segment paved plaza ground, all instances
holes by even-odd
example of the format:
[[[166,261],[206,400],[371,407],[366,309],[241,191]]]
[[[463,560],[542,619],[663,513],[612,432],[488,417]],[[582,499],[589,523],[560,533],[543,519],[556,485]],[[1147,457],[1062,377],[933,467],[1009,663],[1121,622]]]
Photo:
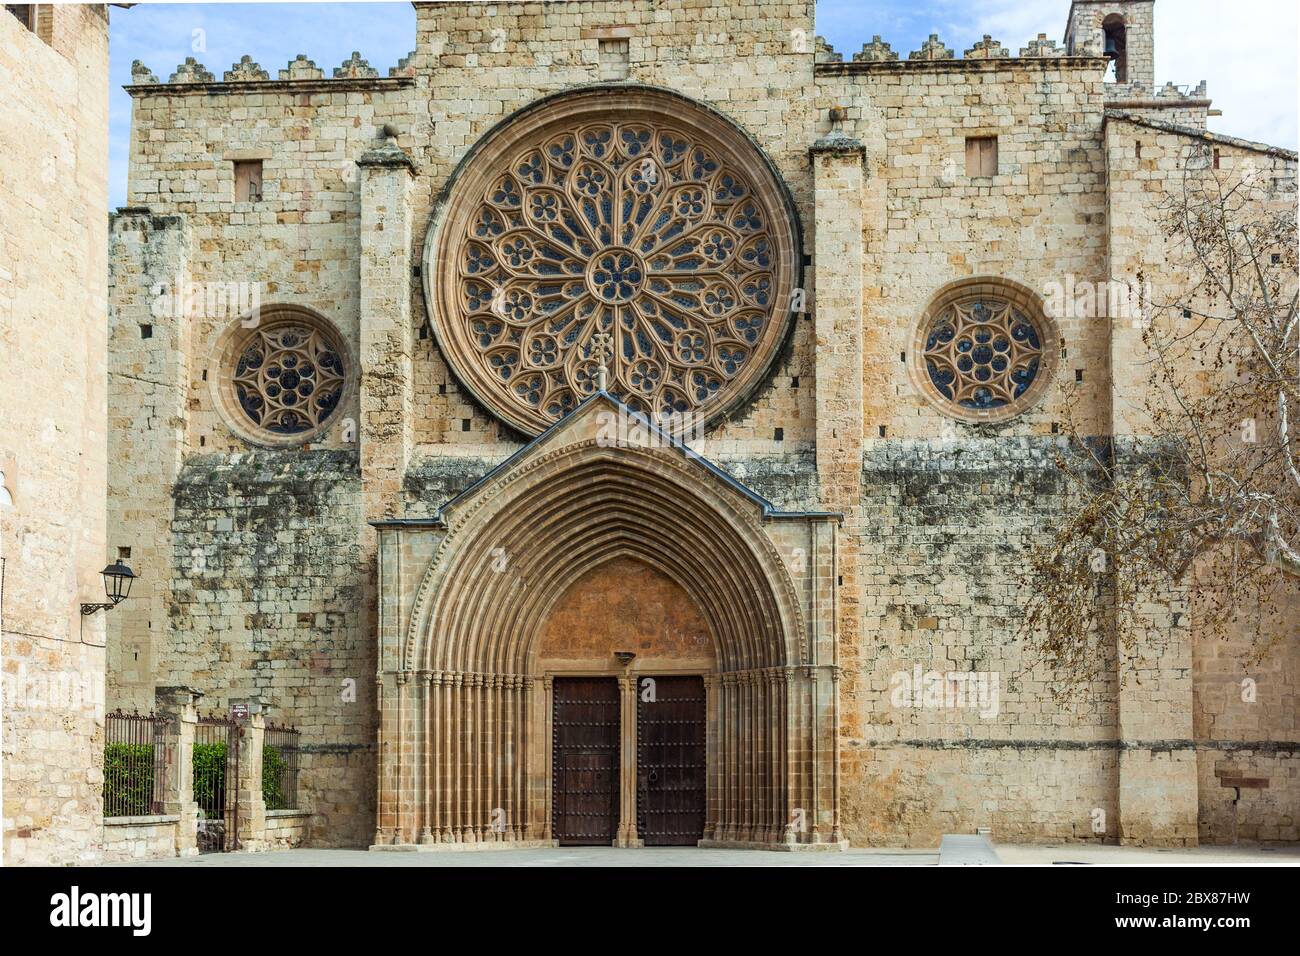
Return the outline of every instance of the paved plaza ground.
[[[685,848],[652,848],[632,850],[601,847],[566,848],[464,852],[371,852],[361,849],[303,849],[256,853],[203,854],[197,857],[146,862],[144,866],[221,867],[237,866],[372,867],[485,867],[508,866],[534,867],[819,866],[932,866],[941,863],[938,849],[853,849],[839,853],[782,852]],[[1004,864],[1113,865],[1300,865],[1300,847],[1272,850],[1250,847],[1209,847],[1190,849],[1154,849],[1080,844],[1056,846],[995,845],[995,850]]]

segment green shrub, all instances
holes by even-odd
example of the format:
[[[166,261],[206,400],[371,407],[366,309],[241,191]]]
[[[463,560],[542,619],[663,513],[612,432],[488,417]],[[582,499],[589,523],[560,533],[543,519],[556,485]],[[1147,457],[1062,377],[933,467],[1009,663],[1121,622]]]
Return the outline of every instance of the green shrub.
[[[278,748],[264,745],[262,768],[262,791],[265,804],[268,810],[290,809],[287,797],[283,792],[284,772],[289,765]]]
[[[193,750],[193,780],[194,798],[198,805],[208,811],[214,810],[221,811],[225,806],[225,780],[227,761],[227,746],[225,742],[205,744],[195,744]]]
[[[152,745],[111,742],[105,745],[104,768],[104,816],[138,816],[151,814],[153,810],[154,774],[154,751]]]

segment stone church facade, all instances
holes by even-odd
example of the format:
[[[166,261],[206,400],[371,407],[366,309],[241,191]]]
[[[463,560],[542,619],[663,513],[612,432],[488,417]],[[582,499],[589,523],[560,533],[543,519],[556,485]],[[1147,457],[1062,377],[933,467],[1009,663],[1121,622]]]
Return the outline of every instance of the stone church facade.
[[[1091,435],[1124,438],[1144,387],[1137,322],[1051,309],[1051,284],[1146,280],[1173,291],[1154,223],[1160,198],[1192,155],[1262,169],[1294,197],[1295,153],[1208,133],[1206,89],[1155,88],[1152,0],[1075,0],[1063,38],[1005,47],[988,36],[960,56],[936,37],[900,56],[878,37],[847,59],[816,38],[813,3],[583,2],[418,5],[415,50],[384,75],[357,56],[327,72],[302,55],[275,75],[246,58],[219,76],[190,59],[164,80],[135,64],[128,204],[109,223],[109,551],[131,556],[137,591],[109,620],[108,706],[149,708],[158,686],[201,690],[205,709],[251,698],[302,731],[300,794],[312,844],[435,850],[566,843],[692,844],[801,849],[936,843],[941,834],[988,828],[1003,841],[1112,840],[1169,845],[1297,838],[1297,643],[1284,643],[1259,680],[1260,704],[1235,702],[1240,665],[1197,626],[1196,595],[1180,588],[1143,596],[1142,681],[1122,680],[1119,660],[1079,703],[1062,704],[1016,634],[1026,601],[1016,579],[1026,546],[1049,537],[1072,494],[1054,461],[1067,418]],[[930,704],[898,687],[931,672],[967,691]],[[1224,779],[1268,780],[1238,794]]]

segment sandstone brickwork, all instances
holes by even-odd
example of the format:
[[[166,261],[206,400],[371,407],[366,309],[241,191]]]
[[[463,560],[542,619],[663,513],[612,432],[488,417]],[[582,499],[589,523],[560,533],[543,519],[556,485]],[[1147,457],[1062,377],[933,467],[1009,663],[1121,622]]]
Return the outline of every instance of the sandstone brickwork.
[[[0,391],[0,472],[4,473],[0,498],[4,753],[3,857],[6,864],[60,865],[95,861],[102,838],[101,800],[104,725],[105,615],[82,616],[79,604],[104,601],[106,463],[105,362],[107,148],[107,12],[102,5],[40,5],[33,32],[6,10],[0,16],[0,78],[8,103],[0,113]]]
[[[243,60],[219,78],[201,64],[142,64],[134,71],[129,203],[111,223],[110,375],[126,399],[112,414],[109,547],[130,547],[146,585],[138,605],[110,622],[110,706],[151,702],[155,683],[198,686],[214,708],[254,694],[303,732],[302,804],[311,825],[275,821],[275,842],[433,849],[548,841],[547,680],[566,669],[619,676],[627,714],[633,684],[603,650],[627,601],[644,598],[627,627],[708,631],[714,653],[692,657],[665,637],[663,660],[694,662],[712,697],[709,841],[764,846],[935,845],[942,834],[988,827],[1001,840],[1104,840],[1161,844],[1296,839],[1295,642],[1269,663],[1259,709],[1238,708],[1223,689],[1237,657],[1198,633],[1195,596],[1180,584],[1142,599],[1140,661],[1112,660],[1081,703],[1054,703],[1053,680],[1014,637],[1025,606],[1015,575],[1029,545],[1049,539],[1072,499],[1054,462],[1067,421],[1090,436],[1139,437],[1129,415],[1145,379],[1132,359],[1140,333],[1102,315],[1042,314],[1045,387],[1007,418],[947,415],[915,373],[919,323],[963,283],[1045,313],[1052,284],[1147,277],[1168,292],[1180,289],[1151,238],[1157,199],[1191,149],[1228,167],[1250,156],[1294,203],[1295,153],[1208,134],[1206,89],[1155,88],[1151,0],[1071,3],[1064,39],[1002,37],[955,45],[935,36],[907,56],[876,36],[848,61],[815,36],[813,3],[594,0],[562,3],[418,4],[414,52],[391,70],[355,55],[337,69],[299,57],[281,71]],[[460,194],[494,129],[564,119],[568,92],[597,85],[612,105],[652,86],[697,103],[711,130],[771,169],[794,210],[788,331],[772,368],[721,423],[685,439],[695,458],[646,438],[603,446],[571,419],[531,442],[474,398],[439,345],[434,285],[459,266],[429,253],[450,210],[490,200]],[[240,407],[220,400],[232,340],[251,318],[238,285],[256,287],[265,315],[281,305],[310,310],[345,342],[353,385],[322,435],[306,446],[265,448],[230,421]],[[974,706],[934,707],[896,692],[917,673],[969,676]],[[1122,18],[1128,59],[1125,83],[1107,82],[1102,23]],[[155,291],[160,283],[226,291],[189,310]],[[237,202],[235,163],[261,163],[261,199]],[[1235,804],[1227,781],[1268,777]],[[481,812],[508,807],[514,815],[497,831]],[[729,575],[751,575],[745,603]],[[1143,677],[1136,687],[1119,679],[1130,662]]]

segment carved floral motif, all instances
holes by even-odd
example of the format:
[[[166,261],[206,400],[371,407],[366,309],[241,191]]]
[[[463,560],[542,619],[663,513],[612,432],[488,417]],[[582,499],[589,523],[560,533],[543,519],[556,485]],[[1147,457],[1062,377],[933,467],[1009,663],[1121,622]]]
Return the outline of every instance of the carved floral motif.
[[[455,270],[455,283],[439,338],[455,366],[469,363],[492,390],[482,397],[513,424],[535,433],[565,415],[597,388],[601,363],[593,348],[596,335],[609,335],[614,346],[608,364],[608,390],[635,410],[664,420],[708,415],[734,393],[733,382],[754,367],[765,367],[778,344],[787,313],[778,300],[778,262],[770,204],[720,146],[700,132],[639,118],[635,121],[585,122],[524,138],[490,174],[481,197],[458,220],[441,259],[444,269]]]

